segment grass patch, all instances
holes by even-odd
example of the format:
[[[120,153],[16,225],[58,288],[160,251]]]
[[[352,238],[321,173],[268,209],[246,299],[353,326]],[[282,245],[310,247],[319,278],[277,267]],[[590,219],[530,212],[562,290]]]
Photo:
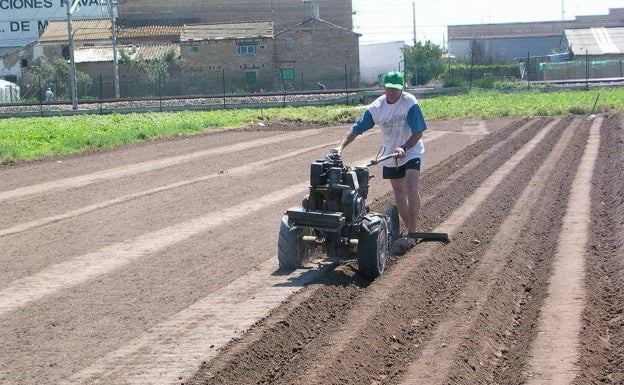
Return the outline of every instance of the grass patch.
[[[224,110],[199,112],[193,111],[132,114],[90,115],[38,118],[12,118],[0,120],[0,162],[4,164],[19,161],[99,149],[112,148],[121,145],[168,137],[193,135],[219,129],[249,126],[261,122],[298,122],[352,123],[360,116],[365,106],[333,106],[323,107],[308,106],[280,108]],[[440,97],[420,100],[421,107],[427,119],[489,118],[515,116],[589,115],[598,94],[600,95],[594,113],[624,111],[624,90],[605,88],[591,91],[566,91],[547,93],[536,90],[527,90],[520,92],[474,91],[464,95]]]

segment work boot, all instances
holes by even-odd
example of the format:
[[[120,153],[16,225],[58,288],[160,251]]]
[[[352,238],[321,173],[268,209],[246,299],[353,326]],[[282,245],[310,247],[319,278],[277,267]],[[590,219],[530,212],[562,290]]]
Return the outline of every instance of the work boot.
[[[408,237],[403,236],[398,239],[391,245],[390,250],[391,253],[398,256],[404,254],[418,243],[416,239]]]

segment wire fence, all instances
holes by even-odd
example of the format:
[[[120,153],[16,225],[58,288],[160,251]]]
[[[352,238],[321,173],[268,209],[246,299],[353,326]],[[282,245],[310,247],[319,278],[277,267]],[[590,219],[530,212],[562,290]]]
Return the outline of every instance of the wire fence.
[[[178,68],[171,68],[165,73],[151,74],[132,68],[124,68],[119,70],[119,99],[129,99],[212,96],[275,93],[283,93],[288,94],[300,92],[332,90],[349,92],[349,90],[359,88],[359,72],[345,65],[344,68],[337,66],[330,68],[323,68],[322,75],[318,73],[307,73],[294,69],[280,69],[244,68],[235,71],[222,68],[214,69],[203,69],[196,71],[183,71]],[[100,68],[100,71],[89,71],[90,76],[83,75],[77,77],[76,94],[79,101],[115,99],[115,81],[111,68]],[[71,92],[68,79],[62,78],[45,79],[35,77],[21,85],[23,99],[27,101],[46,101],[45,94],[48,87],[54,92],[54,101],[71,100]]]

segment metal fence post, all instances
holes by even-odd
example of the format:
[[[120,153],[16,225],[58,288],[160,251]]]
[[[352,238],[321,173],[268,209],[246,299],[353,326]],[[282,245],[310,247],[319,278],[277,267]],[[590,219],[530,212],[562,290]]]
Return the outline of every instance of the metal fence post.
[[[344,66],[345,74],[345,100],[347,105],[349,104],[348,89],[348,74],[347,65],[346,62]]]
[[[100,114],[103,114],[103,85],[102,74],[100,74],[99,77],[99,91],[100,109]]]
[[[527,88],[528,90],[530,87],[530,52],[528,52],[527,55],[527,59],[525,68],[526,70]]]
[[[589,89],[589,61],[588,50],[586,50],[586,87],[586,91],[590,90]]]
[[[226,87],[225,74],[225,70],[223,67],[222,72],[222,77],[223,95],[223,103],[224,109],[226,106]]]

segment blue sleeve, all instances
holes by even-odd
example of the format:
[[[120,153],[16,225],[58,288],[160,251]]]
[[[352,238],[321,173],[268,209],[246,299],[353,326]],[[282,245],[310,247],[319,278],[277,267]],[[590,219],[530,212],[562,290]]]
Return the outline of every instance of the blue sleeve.
[[[419,131],[423,131],[427,129],[427,125],[419,105],[415,104],[410,107],[407,116],[407,121],[410,127],[412,134]]]
[[[352,132],[359,135],[371,128],[375,125],[372,115],[367,109],[361,116],[355,124],[351,127]]]

